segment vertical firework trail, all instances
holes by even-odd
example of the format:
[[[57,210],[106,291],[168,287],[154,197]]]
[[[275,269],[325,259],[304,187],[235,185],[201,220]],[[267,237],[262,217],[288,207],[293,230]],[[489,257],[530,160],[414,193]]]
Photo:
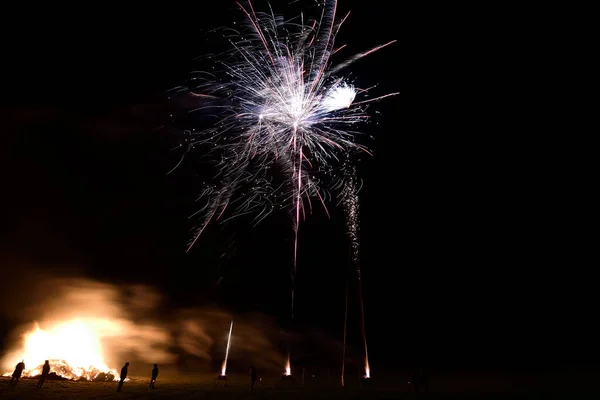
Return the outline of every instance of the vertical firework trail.
[[[350,265],[354,267],[357,279],[358,293],[360,312],[360,322],[362,341],[363,339],[365,361],[364,359],[365,377],[370,379],[370,368],[369,364],[366,334],[365,322],[364,303],[362,291],[361,271],[359,261],[359,244],[358,235],[359,211],[358,190],[356,170],[355,164],[351,163],[349,156],[343,169],[346,173],[342,195],[347,221],[347,233],[349,237],[350,247]],[[344,325],[344,331],[346,331],[346,319]],[[347,301],[346,299],[346,317],[347,315]]]
[[[367,348],[367,344],[365,322],[364,303],[362,291],[362,286],[361,273],[359,265],[357,260],[356,269],[358,281],[358,287],[360,307],[361,322],[361,331],[363,340],[365,360],[364,359],[365,377],[370,379],[370,368]]]
[[[226,351],[224,362],[223,362],[221,371],[221,375],[224,376],[226,375],[226,370],[227,366],[228,356],[230,348],[232,331],[233,325],[233,321],[231,321],[230,328],[228,336]]]
[[[349,287],[349,277],[347,277],[346,285],[345,306],[344,330],[343,335],[343,350],[342,359],[341,382],[341,386],[344,387],[345,385],[345,370],[346,350],[347,328],[348,307]]]
[[[295,200],[295,211],[294,234],[294,242],[293,265],[292,275],[291,308],[291,318],[293,321],[294,315],[294,307],[295,285],[297,266],[298,239],[298,235],[300,219],[300,212],[302,197],[302,155],[302,145],[300,142],[300,150],[296,169],[296,163],[294,163],[294,177],[297,182]],[[296,151],[296,146],[297,126],[294,124],[294,154]]]

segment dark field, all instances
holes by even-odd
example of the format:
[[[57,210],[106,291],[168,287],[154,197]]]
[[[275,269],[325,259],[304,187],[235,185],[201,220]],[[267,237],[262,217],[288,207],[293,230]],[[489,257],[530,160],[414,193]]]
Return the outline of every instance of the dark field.
[[[22,379],[14,392],[8,389],[8,378],[0,376],[0,399],[7,399],[176,399],[410,399],[416,397],[407,381],[406,370],[372,380],[370,387],[359,384],[358,379],[347,376],[347,385],[345,389],[340,388],[338,378],[306,379],[302,386],[300,376],[295,383],[280,381],[278,377],[263,377],[263,383],[258,382],[253,393],[248,392],[248,378],[244,375],[233,375],[228,377],[228,387],[216,387],[213,376],[161,380],[159,375],[155,390],[148,390],[146,378],[134,378],[125,384],[122,393],[116,393],[117,383],[107,383],[60,381],[47,381],[43,389],[36,389],[36,379]],[[585,367],[569,368],[525,369],[510,372],[494,371],[453,371],[435,370],[429,375],[429,393],[419,393],[419,398],[503,398],[521,395],[526,398],[533,393],[561,393],[567,395],[571,393],[600,393],[600,369]]]

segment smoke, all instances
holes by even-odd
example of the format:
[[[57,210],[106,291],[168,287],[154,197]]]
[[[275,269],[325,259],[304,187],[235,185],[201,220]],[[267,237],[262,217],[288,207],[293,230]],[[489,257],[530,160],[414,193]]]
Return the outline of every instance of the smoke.
[[[331,359],[338,361],[342,348],[323,335],[314,333],[285,338],[280,329],[271,318],[260,314],[234,315],[224,310],[212,308],[200,308],[173,310],[167,306],[167,300],[157,289],[143,285],[118,285],[99,282],[83,278],[50,277],[42,271],[36,271],[29,284],[21,287],[18,295],[12,294],[11,300],[0,298],[1,304],[13,304],[3,311],[11,312],[14,319],[17,315],[23,323],[14,330],[7,343],[8,350],[0,361],[1,372],[10,372],[24,351],[24,334],[38,327],[43,330],[50,330],[69,321],[82,321],[96,333],[102,344],[102,357],[109,368],[118,370],[126,360],[131,362],[130,374],[147,374],[147,364],[159,363],[162,367],[171,365],[177,367],[180,371],[194,368],[218,372],[224,357],[230,321],[234,321],[228,371],[245,371],[250,363],[263,371],[283,371],[287,354],[279,345],[285,341],[304,342],[304,346],[293,345],[305,354],[316,353],[336,355]],[[32,274],[29,270],[26,276],[31,278]]]
[[[210,362],[218,354],[217,361],[221,362],[224,356],[229,324],[233,319],[234,323],[231,342],[231,351],[228,365],[232,367],[245,368],[251,363],[262,370],[281,371],[285,362],[285,358],[275,345],[280,338],[279,330],[270,318],[259,314],[243,315],[234,316],[222,310],[210,309],[191,309],[180,312],[177,319],[182,322],[178,325],[177,339],[179,347],[189,354],[196,356]],[[211,347],[216,351],[210,352]]]
[[[13,333],[10,350],[2,360],[1,364],[4,369],[14,367],[14,361],[23,352],[24,334],[38,327],[47,330],[69,321],[81,321],[91,328],[101,340],[103,357],[108,366],[115,369],[123,363],[122,359],[127,357],[147,363],[171,363],[176,361],[177,355],[171,348],[172,334],[167,325],[152,316],[160,306],[161,296],[157,291],[149,287],[137,285],[130,286],[126,285],[119,286],[96,282],[81,278],[47,278],[32,284],[29,291],[30,295],[21,297],[24,301],[19,309],[22,313],[21,318],[32,321],[19,326]],[[45,349],[50,355],[53,349]]]

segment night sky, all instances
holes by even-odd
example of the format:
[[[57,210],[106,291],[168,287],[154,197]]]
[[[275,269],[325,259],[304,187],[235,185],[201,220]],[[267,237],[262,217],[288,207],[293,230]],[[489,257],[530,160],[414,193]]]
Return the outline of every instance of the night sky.
[[[254,228],[242,221],[224,230],[210,226],[189,255],[185,251],[193,226],[194,201],[200,187],[197,166],[188,162],[170,176],[165,175],[179,159],[170,149],[181,138],[169,131],[155,131],[171,111],[162,92],[181,83],[194,65],[193,59],[211,47],[209,30],[243,19],[234,2],[219,1],[220,8],[168,8],[53,10],[28,17],[8,51],[4,107],[2,111],[2,268],[10,271],[0,283],[4,298],[9,294],[17,309],[22,293],[11,293],[10,276],[27,273],[26,265],[40,265],[49,271],[70,266],[81,268],[91,278],[113,282],[134,282],[155,285],[168,295],[172,307],[212,305],[238,312],[259,311],[277,317],[282,326],[288,326],[293,233],[290,220],[279,215]],[[561,221],[551,218],[553,208],[534,191],[548,180],[537,167],[521,161],[532,143],[521,142],[523,150],[516,150],[503,141],[514,139],[464,109],[451,117],[444,105],[429,106],[427,97],[448,100],[448,92],[438,96],[430,81],[457,60],[445,56],[422,60],[425,50],[412,51],[432,38],[422,29],[403,29],[406,16],[380,0],[364,2],[340,0],[340,14],[353,10],[337,41],[348,44],[347,55],[397,38],[398,43],[366,58],[349,69],[362,87],[378,84],[377,93],[401,92],[400,96],[377,103],[370,112],[381,111],[365,129],[375,139],[368,143],[375,157],[362,156],[358,169],[365,186],[361,192],[361,257],[368,338],[372,363],[410,362],[456,364],[466,363],[485,364],[593,359],[599,352],[583,343],[591,331],[583,327],[581,304],[593,296],[585,289],[573,296],[570,282],[560,276],[576,260],[574,244],[558,241]],[[343,211],[334,209],[330,221],[319,208],[301,226],[295,324],[322,328],[341,341],[348,252]],[[349,329],[358,336],[358,307],[352,304]],[[1,317],[0,337],[19,321]],[[477,133],[466,133],[464,120],[477,121]],[[451,85],[453,92],[462,90],[458,80]],[[291,16],[297,15],[298,4],[288,9]],[[575,331],[582,339],[574,343]]]

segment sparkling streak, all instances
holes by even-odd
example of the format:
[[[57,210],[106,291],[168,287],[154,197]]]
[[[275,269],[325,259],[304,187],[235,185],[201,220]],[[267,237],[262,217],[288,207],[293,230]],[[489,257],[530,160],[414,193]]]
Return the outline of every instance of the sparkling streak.
[[[351,260],[354,265],[358,284],[358,289],[360,312],[360,323],[364,349],[364,365],[366,378],[370,378],[370,370],[367,345],[363,295],[360,265],[359,260],[359,246],[358,229],[359,213],[358,188],[356,174],[356,167],[347,160],[345,168],[346,174],[346,178],[344,182],[342,197],[346,214],[347,222],[347,232],[351,246]]]
[[[226,370],[227,366],[228,356],[230,348],[232,331],[233,325],[233,321],[231,321],[227,344],[226,352],[224,361],[222,365],[221,373],[222,377],[226,375]]]
[[[291,369],[290,356],[288,353],[288,357],[286,363],[285,371],[284,375],[289,376],[291,375]]]

